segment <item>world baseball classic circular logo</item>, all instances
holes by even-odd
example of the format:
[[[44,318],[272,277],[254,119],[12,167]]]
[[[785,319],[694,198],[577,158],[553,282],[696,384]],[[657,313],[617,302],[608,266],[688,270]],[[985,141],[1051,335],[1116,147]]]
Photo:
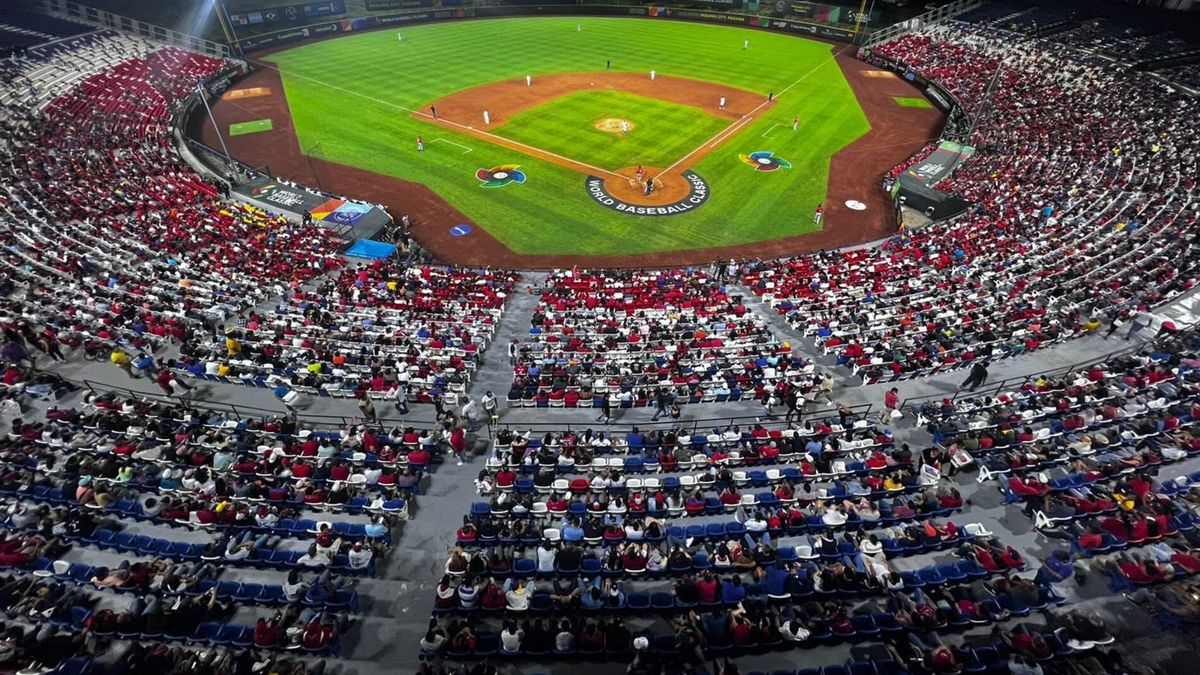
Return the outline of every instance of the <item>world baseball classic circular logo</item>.
[[[756,171],[765,172],[775,171],[782,168],[787,169],[793,168],[790,162],[785,159],[775,156],[773,152],[767,151],[756,151],[748,155],[742,154],[737,155],[744,163],[754,167]]]
[[[513,183],[522,184],[526,181],[526,175],[519,169],[519,165],[513,164],[506,164],[487,169],[479,168],[474,176],[481,181],[480,187],[489,188],[497,188],[506,186]]]
[[[595,176],[588,176],[584,184],[589,196],[600,205],[613,210],[633,215],[656,216],[676,215],[689,212],[701,206],[708,200],[710,193],[709,185],[702,177],[688,169],[681,174],[687,185],[687,194],[676,200],[666,204],[648,205],[630,203],[613,195],[605,186],[605,179]]]

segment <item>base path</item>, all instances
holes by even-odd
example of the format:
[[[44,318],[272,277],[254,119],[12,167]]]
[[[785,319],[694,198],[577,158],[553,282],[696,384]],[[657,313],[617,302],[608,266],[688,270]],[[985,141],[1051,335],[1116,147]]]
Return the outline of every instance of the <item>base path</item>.
[[[513,140],[491,131],[503,125],[514,115],[575,92],[606,90],[622,92],[697,108],[712,116],[728,119],[731,125],[745,126],[769,108],[763,95],[710,82],[662,75],[651,80],[648,74],[600,71],[536,76],[528,86],[524,78],[498,81],[457,92],[432,102],[425,109],[412,113],[414,117],[581,172],[610,179],[620,178],[616,172]],[[720,142],[704,145],[670,168],[665,174],[649,173],[646,177],[659,176],[666,183],[682,183],[681,174],[719,146]],[[599,121],[614,123],[620,134],[619,119],[611,118]],[[484,125],[483,113],[486,109],[491,123]],[[723,110],[719,105],[723,98],[725,102]],[[436,108],[436,118],[431,114]]]
[[[921,95],[910,84],[898,78],[879,78],[864,73],[878,69],[845,55],[836,58],[873,127],[870,132],[833,156],[823,230],[817,232],[732,247],[683,250],[626,256],[518,255],[424,185],[305,156],[297,142],[279,73],[269,67],[259,70],[235,84],[231,90],[261,87],[270,94],[222,99],[213,106],[214,117],[224,130],[232,123],[272,118],[273,130],[226,139],[232,155],[245,163],[286,179],[384,205],[395,218],[407,213],[413,221],[413,233],[422,244],[447,263],[525,269],[544,269],[576,266],[599,267],[657,267],[701,263],[720,258],[764,258],[790,255],[872,241],[895,231],[890,201],[880,186],[881,176],[939,134],[945,117],[935,109],[901,108],[890,97]],[[190,132],[211,147],[220,147],[214,130],[204,115]],[[450,228],[459,224],[472,224],[474,232],[466,238],[451,237]],[[728,113],[736,115],[761,101],[761,96],[745,93],[758,102],[735,109],[732,97],[727,102]],[[843,207],[850,198],[867,204],[867,211],[857,212]],[[798,222],[811,218],[811,213],[797,214]],[[617,170],[623,177],[633,175],[629,168]],[[779,127],[771,133],[791,133],[790,129]],[[719,177],[705,176],[719,188]],[[656,199],[666,199],[672,195],[656,192]],[[703,107],[716,111],[711,100]],[[648,77],[630,76],[648,82]]]

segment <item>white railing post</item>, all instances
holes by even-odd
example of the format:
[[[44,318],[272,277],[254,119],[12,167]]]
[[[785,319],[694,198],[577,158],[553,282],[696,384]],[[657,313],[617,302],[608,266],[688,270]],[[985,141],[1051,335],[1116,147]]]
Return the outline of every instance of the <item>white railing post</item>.
[[[895,38],[903,34],[936,24],[964,13],[981,5],[983,0],[958,0],[949,4],[940,6],[928,12],[871,33],[863,46],[867,47],[874,46]]]

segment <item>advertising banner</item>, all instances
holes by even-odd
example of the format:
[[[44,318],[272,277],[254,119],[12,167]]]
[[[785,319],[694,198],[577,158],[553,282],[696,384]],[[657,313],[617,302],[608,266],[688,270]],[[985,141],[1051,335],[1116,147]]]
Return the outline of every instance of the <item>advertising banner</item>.
[[[325,196],[270,178],[258,178],[248,183],[236,186],[233,191],[240,195],[261,203],[265,204],[269,207],[293,213],[301,213],[312,210],[328,201]]]
[[[860,13],[857,8],[830,4],[799,1],[790,3],[790,15],[822,23],[829,23],[853,25],[858,21]],[[865,11],[861,13],[863,26],[870,24],[874,14]]]
[[[907,177],[909,182],[916,181],[925,186],[933,186],[951,174],[960,164],[973,155],[974,148],[947,141],[942,141],[937,148],[928,158],[904,172],[902,178]]]
[[[290,5],[266,8],[260,10],[230,14],[229,18],[235,27],[264,26],[285,23],[304,23],[325,17],[338,16],[346,13],[345,0],[332,0],[324,2]]]
[[[433,0],[366,0],[366,8],[370,11],[384,11],[431,7],[434,5]]]
[[[242,50],[249,51],[281,43],[297,40],[334,34],[342,31],[342,25],[339,21],[333,23],[321,24],[293,30],[288,30],[240,39]]]
[[[660,10],[659,16],[664,16],[675,18],[745,25],[750,17],[740,14],[725,13],[716,11],[695,10],[685,9],[671,9],[665,13]]]
[[[693,4],[701,7],[717,9],[740,9],[743,5],[742,0],[693,0]]]

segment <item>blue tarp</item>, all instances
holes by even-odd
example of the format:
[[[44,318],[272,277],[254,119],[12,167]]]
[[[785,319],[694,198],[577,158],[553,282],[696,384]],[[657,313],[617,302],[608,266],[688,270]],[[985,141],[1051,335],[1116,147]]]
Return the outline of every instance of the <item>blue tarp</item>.
[[[393,244],[386,243],[367,239],[361,239],[356,242],[347,250],[345,255],[355,257],[370,259],[383,259],[388,257],[396,251],[397,247]]]

